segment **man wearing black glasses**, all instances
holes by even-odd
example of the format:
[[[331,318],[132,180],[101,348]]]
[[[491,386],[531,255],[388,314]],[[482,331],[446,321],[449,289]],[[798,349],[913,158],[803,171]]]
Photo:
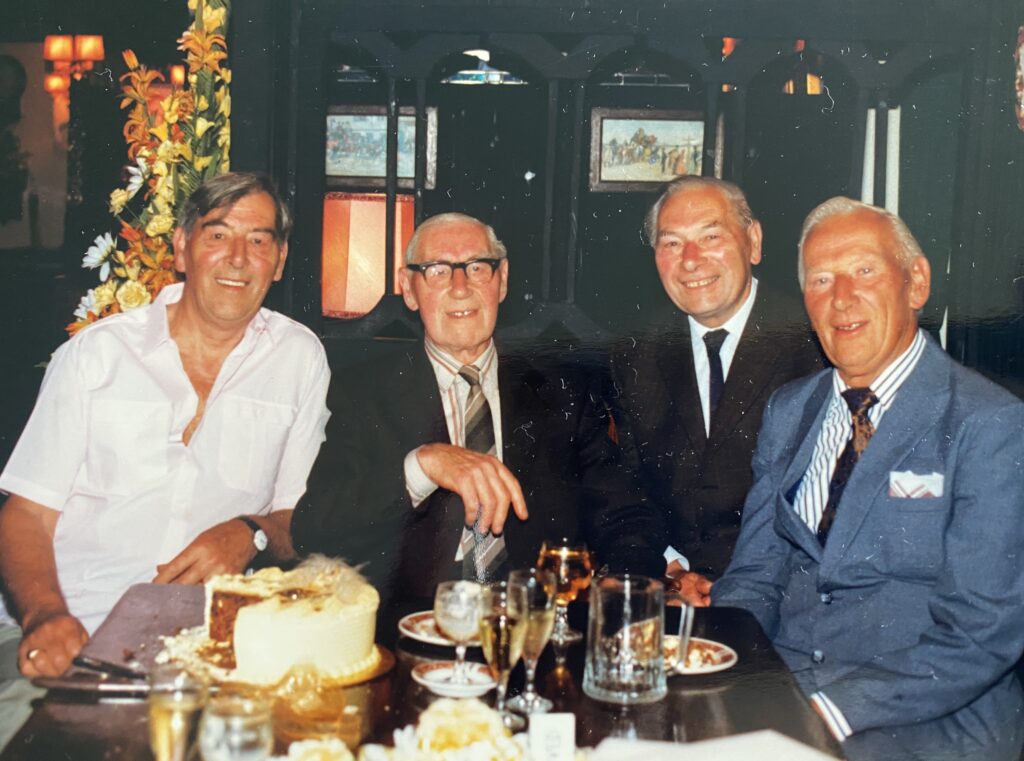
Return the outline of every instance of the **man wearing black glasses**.
[[[425,603],[439,581],[456,578],[491,581],[511,569],[535,564],[542,541],[585,541],[610,568],[660,575],[664,571],[662,519],[638,501],[608,434],[610,419],[591,375],[563,364],[551,368],[537,358],[497,350],[492,338],[500,304],[507,294],[509,265],[505,248],[490,227],[472,217],[455,213],[435,216],[418,227],[407,248],[401,280],[405,305],[420,314],[425,334],[423,345],[409,346],[367,368],[339,375],[327,401],[333,413],[327,438],[293,522],[293,535],[298,551],[340,555],[355,563],[367,563],[364,571],[386,599],[396,596]]]

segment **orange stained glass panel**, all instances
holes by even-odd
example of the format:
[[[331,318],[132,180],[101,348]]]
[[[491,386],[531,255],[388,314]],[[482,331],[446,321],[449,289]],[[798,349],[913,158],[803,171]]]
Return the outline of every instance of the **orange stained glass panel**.
[[[324,203],[324,217],[322,263],[322,311],[325,316],[344,318],[360,317],[371,311],[384,295],[386,267],[391,266],[394,273],[394,293],[401,293],[398,274],[402,261],[402,255],[414,228],[414,196],[400,195],[396,197],[395,250],[387,262],[384,255],[386,198],[384,194],[346,193],[327,193]]]

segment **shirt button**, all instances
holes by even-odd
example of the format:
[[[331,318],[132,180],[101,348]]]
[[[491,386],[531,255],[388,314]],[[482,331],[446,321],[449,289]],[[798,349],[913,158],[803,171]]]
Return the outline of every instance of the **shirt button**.
[[[811,658],[815,664],[820,664],[824,662],[825,658],[823,651],[817,649],[812,652]]]
[[[831,593],[826,592],[820,595],[820,601],[824,604],[828,605],[832,603],[833,598]]]

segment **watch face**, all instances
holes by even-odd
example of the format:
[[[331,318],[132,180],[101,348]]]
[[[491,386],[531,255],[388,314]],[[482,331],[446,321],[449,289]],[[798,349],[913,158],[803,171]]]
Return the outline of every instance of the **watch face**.
[[[252,539],[257,550],[261,552],[267,548],[268,544],[268,540],[267,536],[263,530],[256,530]]]

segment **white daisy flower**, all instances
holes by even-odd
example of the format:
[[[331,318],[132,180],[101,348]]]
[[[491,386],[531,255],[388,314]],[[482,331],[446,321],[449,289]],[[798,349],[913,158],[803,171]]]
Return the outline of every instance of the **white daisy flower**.
[[[75,311],[74,316],[79,319],[82,320],[86,319],[87,313],[91,311],[95,314],[97,311],[95,301],[94,291],[90,289],[82,298],[79,305]]]
[[[136,160],[136,165],[127,167],[130,178],[126,190],[131,198],[139,191],[150,173],[150,166],[147,160],[140,155]]]
[[[100,271],[99,276],[101,281],[105,281],[109,275],[110,265],[108,258],[113,251],[115,246],[114,240],[110,233],[106,233],[97,237],[92,246],[90,246],[82,260],[82,264],[83,268],[95,269],[100,266]]]

